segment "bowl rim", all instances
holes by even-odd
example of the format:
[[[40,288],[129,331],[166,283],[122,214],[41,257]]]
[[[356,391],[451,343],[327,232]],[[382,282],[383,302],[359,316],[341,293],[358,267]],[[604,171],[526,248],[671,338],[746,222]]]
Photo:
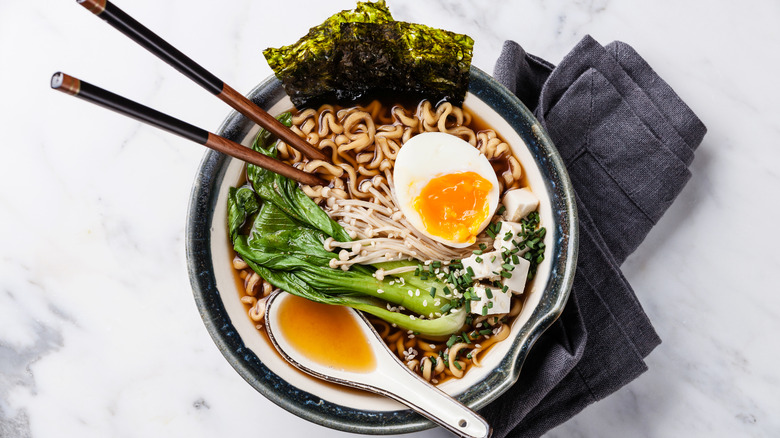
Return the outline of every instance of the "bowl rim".
[[[193,183],[187,215],[185,234],[187,267],[197,308],[212,339],[233,368],[252,386],[265,397],[286,410],[302,418],[327,427],[349,432],[367,434],[401,434],[432,428],[435,424],[410,410],[386,411],[364,411],[339,405],[292,386],[265,366],[253,352],[246,347],[230,321],[217,289],[211,256],[211,235],[214,207],[229,159],[225,154],[209,150],[204,155]],[[562,159],[545,130],[527,107],[510,91],[486,73],[471,66],[469,91],[495,110],[511,107],[510,117],[504,118],[531,149],[551,194],[553,216],[558,238],[554,243],[553,256],[564,263],[554,263],[541,298],[529,321],[533,325],[518,338],[498,365],[507,373],[494,373],[476,386],[487,390],[468,390],[457,398],[472,409],[480,409],[509,389],[517,380],[528,352],[541,335],[562,313],[573,283],[577,259],[579,231],[574,191]],[[246,96],[261,107],[267,107],[285,95],[279,80],[270,75]],[[233,110],[216,131],[219,135],[240,142],[255,123]]]

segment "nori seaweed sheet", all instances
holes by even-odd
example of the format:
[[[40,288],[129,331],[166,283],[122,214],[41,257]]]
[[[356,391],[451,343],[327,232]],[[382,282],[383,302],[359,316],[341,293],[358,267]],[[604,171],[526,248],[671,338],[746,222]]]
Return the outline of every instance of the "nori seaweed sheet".
[[[340,103],[351,102],[370,95],[399,94],[423,97],[435,102],[446,100],[458,105],[462,103],[468,88],[469,71],[474,41],[468,36],[417,24],[394,21],[383,0],[373,3],[360,1],[355,11],[344,11],[329,18],[321,25],[310,29],[309,33],[295,44],[277,49],[265,49],[264,55],[296,107],[314,106],[325,102]]]

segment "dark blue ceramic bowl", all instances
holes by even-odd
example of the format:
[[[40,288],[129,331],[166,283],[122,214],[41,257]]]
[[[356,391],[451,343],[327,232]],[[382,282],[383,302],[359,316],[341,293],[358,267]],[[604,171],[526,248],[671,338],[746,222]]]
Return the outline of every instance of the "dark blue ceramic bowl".
[[[396,434],[421,430],[434,426],[431,422],[402,406],[382,397],[334,387],[302,374],[282,361],[261,333],[256,330],[244,311],[231,265],[232,255],[226,232],[226,189],[239,183],[243,163],[216,152],[210,151],[205,154],[193,186],[187,220],[186,241],[189,273],[197,305],[208,330],[221,352],[241,376],[261,394],[296,415],[327,427],[364,434]],[[517,379],[529,350],[540,335],[560,314],[569,295],[576,263],[578,230],[573,190],[559,154],[547,135],[532,114],[515,96],[484,72],[472,67],[469,94],[464,104],[495,129],[509,143],[522,163],[532,189],[541,198],[540,213],[543,225],[549,229],[546,236],[547,254],[529,291],[524,310],[513,323],[510,338],[498,344],[486,354],[481,368],[473,368],[462,380],[450,380],[439,387],[473,409],[482,408],[508,389]],[[273,114],[289,109],[291,105],[277,79],[269,78],[250,93],[249,98]],[[249,144],[258,129],[253,122],[234,112],[223,122],[218,134],[244,144]]]

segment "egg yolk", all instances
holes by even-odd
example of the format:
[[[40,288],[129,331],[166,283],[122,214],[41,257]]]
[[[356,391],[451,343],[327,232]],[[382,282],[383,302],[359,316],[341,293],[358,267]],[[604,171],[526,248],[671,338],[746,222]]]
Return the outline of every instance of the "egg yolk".
[[[435,236],[458,243],[473,242],[480,231],[480,225],[487,219],[489,212],[489,204],[488,195],[493,185],[477,173],[471,171],[440,175],[430,180],[423,188],[419,196],[414,199],[413,206],[420,216],[426,231]]]

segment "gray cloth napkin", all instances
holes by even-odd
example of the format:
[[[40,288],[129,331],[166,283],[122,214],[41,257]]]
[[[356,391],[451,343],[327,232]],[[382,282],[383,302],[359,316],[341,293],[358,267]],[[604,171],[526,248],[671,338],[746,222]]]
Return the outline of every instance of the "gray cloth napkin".
[[[587,35],[556,67],[542,59],[526,53],[517,43],[506,41],[493,75],[529,106],[546,129],[564,159],[575,189],[580,220],[579,258],[572,292],[562,315],[531,349],[517,384],[481,412],[494,428],[494,437],[536,437],[567,420],[590,404],[616,391],[646,370],[644,358],[659,344],[660,340],[619,267],[636,248],[674,200],[691,176],[688,166],[707,129],[697,116],[631,47],[621,42],[614,42],[604,47]]]

